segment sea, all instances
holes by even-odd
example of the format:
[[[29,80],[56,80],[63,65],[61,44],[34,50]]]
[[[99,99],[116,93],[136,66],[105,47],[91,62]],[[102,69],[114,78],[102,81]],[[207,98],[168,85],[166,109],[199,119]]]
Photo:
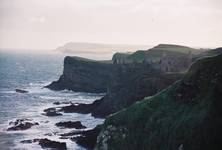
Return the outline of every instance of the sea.
[[[66,102],[91,103],[96,100],[101,98],[104,94],[103,93],[99,94],[76,92],[66,90],[60,91],[53,91],[43,87],[47,85],[51,82],[57,80],[62,73],[63,69],[63,61],[65,56],[62,54],[45,54],[19,53],[9,52],[0,52],[0,150],[41,150],[42,148],[36,143],[26,144],[22,144],[21,141],[39,138],[47,138],[54,141],[66,142],[67,149],[72,150],[84,150],[84,148],[69,139],[61,139],[58,134],[67,133],[76,129],[62,129],[55,126],[55,123],[63,121],[81,121],[81,123],[89,129],[94,128],[97,124],[102,124],[104,120],[92,117],[91,114],[65,113],[61,116],[50,117],[42,115],[44,109],[52,107],[57,107],[52,103],[57,102]],[[25,119],[23,118],[31,119],[39,124],[29,129],[21,131],[6,131],[10,127],[9,123],[18,119]],[[29,93],[17,93],[14,89],[20,89],[27,90]]]

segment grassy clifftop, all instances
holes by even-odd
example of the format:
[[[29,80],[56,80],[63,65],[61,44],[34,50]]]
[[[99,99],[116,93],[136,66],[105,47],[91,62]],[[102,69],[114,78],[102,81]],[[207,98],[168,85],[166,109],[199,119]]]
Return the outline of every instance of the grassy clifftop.
[[[162,50],[174,52],[184,53],[186,54],[190,52],[188,51],[190,51],[195,54],[200,53],[200,50],[185,46],[178,45],[168,44],[160,44],[155,47],[151,49],[154,50]]]
[[[200,60],[193,64],[189,71],[184,78],[165,90],[151,98],[147,98],[140,102],[138,102],[130,107],[115,114],[109,117],[106,120],[104,124],[103,129],[98,138],[96,149],[121,150],[123,149],[132,150],[138,149],[145,150],[197,150],[222,149],[222,142],[220,139],[222,132],[222,103],[221,99],[222,91],[222,55],[211,57]]]
[[[112,63],[112,61],[110,60],[95,60],[81,57],[75,56],[68,56],[64,59],[67,61],[73,62],[76,61],[84,62],[88,63],[86,62],[90,63],[94,63],[92,62],[96,63],[105,64],[103,63],[108,64]]]
[[[160,59],[163,55],[164,53],[168,55],[169,56],[181,57],[185,56],[190,52],[193,54],[197,54],[201,53],[201,51],[197,49],[192,48],[184,46],[168,44],[160,44],[148,50],[139,50],[133,53],[118,53],[114,54],[112,60],[117,59],[122,59],[126,62],[125,63],[137,62],[141,62],[144,60],[156,60]]]

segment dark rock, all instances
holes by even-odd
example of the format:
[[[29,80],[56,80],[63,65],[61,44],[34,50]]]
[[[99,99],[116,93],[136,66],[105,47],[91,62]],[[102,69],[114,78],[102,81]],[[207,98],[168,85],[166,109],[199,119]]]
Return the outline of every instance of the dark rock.
[[[75,137],[71,138],[73,140],[78,144],[88,149],[93,149],[95,146],[97,139],[97,137],[99,133],[101,130],[101,126],[99,126],[95,127],[96,128],[90,130],[82,131],[80,136]]]
[[[20,141],[20,143],[27,144],[34,143],[38,142],[41,147],[44,148],[49,148],[55,150],[65,150],[67,149],[66,144],[67,143],[63,142],[52,141],[46,138],[44,139],[40,139],[26,140]]]
[[[28,118],[24,118],[22,119],[18,119],[15,121],[11,121],[10,120],[9,125],[17,125],[23,122],[27,121],[31,121],[33,120]]]
[[[34,143],[39,141],[39,139],[34,139],[32,140],[24,140],[20,141],[20,143],[27,144],[29,144]]]
[[[52,112],[56,111],[56,108],[48,108],[43,110],[45,112]]]
[[[59,137],[59,139],[70,139],[67,137]]]
[[[97,100],[95,101],[91,104],[72,104],[68,106],[61,107],[61,111],[65,112],[66,113],[74,113],[72,112],[78,113],[87,114],[92,112],[103,100],[101,99],[102,100]]]
[[[53,141],[50,140],[45,138],[46,139],[39,139],[39,145],[43,148],[51,148],[57,150],[66,150],[67,149],[66,144],[65,142],[61,142]]]
[[[33,143],[33,140],[24,140],[20,141],[20,143],[27,144]]]
[[[13,131],[22,130],[26,130],[32,127],[32,126],[39,125],[39,123],[35,122],[31,122],[30,123],[31,119],[18,119],[14,122],[10,122],[9,125],[13,125],[13,126],[8,128],[7,131]]]
[[[71,100],[70,102],[55,102],[52,104],[56,105],[67,104],[72,104]]]
[[[80,121],[74,121],[76,122],[69,121],[67,122],[61,122],[54,124],[59,127],[69,128],[82,129],[86,128],[86,127],[82,125]]]
[[[44,112],[43,115],[48,116],[61,116],[62,114],[58,112],[57,112],[56,108],[49,108],[44,110],[45,114]]]
[[[28,93],[28,91],[20,89],[15,89],[16,92],[21,93]]]
[[[28,122],[24,122],[26,123],[22,123],[16,126],[11,127],[6,130],[8,131],[12,131],[21,130],[25,130],[30,128],[35,125],[40,125],[37,123],[33,123],[35,124]]]
[[[62,103],[58,102],[55,102],[52,104],[56,105],[60,105]]]

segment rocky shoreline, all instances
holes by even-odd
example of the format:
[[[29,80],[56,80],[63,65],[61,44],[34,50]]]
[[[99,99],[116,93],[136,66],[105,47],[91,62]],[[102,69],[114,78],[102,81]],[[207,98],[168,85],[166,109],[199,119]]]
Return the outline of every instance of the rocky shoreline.
[[[97,137],[101,129],[100,126],[98,126],[92,129],[88,128],[83,124],[79,121],[63,121],[55,123],[55,126],[61,129],[73,129],[73,131],[66,133],[61,134],[55,133],[55,134],[60,136],[60,139],[69,139],[75,142],[79,145],[87,149],[91,149],[95,146]],[[34,139],[28,139],[20,141],[21,144],[31,144],[36,143],[42,147],[44,149],[48,149],[62,150],[66,150],[67,148],[66,142],[60,142],[55,140],[51,140],[47,138],[36,138]],[[29,130],[33,127],[35,126],[39,126],[43,123],[47,123],[50,121],[41,122],[37,122],[32,119],[28,118],[20,118],[22,119],[17,119],[14,121],[10,121],[9,124],[7,131],[10,132]],[[60,112],[66,110],[67,112],[65,113],[72,113],[68,111],[70,106],[61,106],[63,107],[48,108],[44,110],[43,111],[42,115],[48,116],[49,117],[53,117],[57,116],[58,117],[62,115]],[[69,102],[55,102],[53,103],[54,105],[67,104],[65,105],[71,104],[71,108],[77,104]],[[88,104],[82,104],[77,103],[82,108],[86,106]],[[48,136],[54,136],[53,134],[49,133],[44,135]],[[94,102],[96,104],[98,100]]]
[[[196,95],[198,87],[195,87],[191,84],[180,81],[182,80],[187,76],[186,71],[193,62],[200,58],[210,55],[222,53],[222,49],[217,49],[211,53],[206,51],[203,55],[199,53],[195,54],[188,53],[191,49],[187,47],[180,47],[178,48],[186,51],[184,52],[175,52],[169,49],[163,50],[164,45],[160,45],[148,51],[138,51],[130,55],[118,54],[114,55],[112,61],[97,61],[76,57],[66,57],[64,61],[64,70],[58,81],[55,81],[45,87],[54,90],[62,90],[66,89],[79,92],[106,93],[103,97],[89,104],[80,103],[73,103],[69,101],[62,102],[57,101],[52,104],[56,107],[51,107],[44,110],[43,111],[42,115],[49,117],[59,117],[64,115],[64,113],[70,113],[89,114],[97,118],[106,118],[105,124],[96,127],[92,129],[87,128],[82,122],[70,120],[61,121],[54,124],[57,127],[61,129],[71,129],[71,132],[59,134],[61,139],[69,139],[87,149],[94,149],[95,147],[98,149],[105,149],[104,143],[109,146],[106,140],[110,140],[110,138],[124,139],[132,128],[128,129],[127,126],[112,124],[112,116],[118,116],[119,112],[123,112],[136,105],[145,98],[154,96],[154,99],[162,90],[172,88],[171,86],[174,82],[179,80],[182,88],[178,88],[171,96],[182,101],[188,101],[192,104],[192,100]],[[43,148],[62,149],[67,149],[67,146],[65,142],[60,142],[44,138],[41,139],[37,138],[20,141],[24,144],[37,143]],[[36,122],[31,119],[25,118],[10,122],[10,126],[7,130],[11,132],[16,131],[28,130],[37,126],[41,125],[41,122]],[[27,93],[28,91],[16,89],[16,92],[23,93]],[[143,118],[136,120],[139,121],[143,121]],[[173,45],[173,49],[178,47]],[[121,145],[117,139],[117,143]],[[140,130],[140,128],[135,130]]]
[[[97,61],[76,57],[66,57],[64,61],[64,70],[59,80],[52,83],[46,87],[50,89],[62,90],[63,89],[70,89],[75,91],[92,92],[103,92],[107,94],[104,97],[92,104],[75,105],[75,104],[62,108],[61,111],[66,112],[73,112],[87,114],[91,113],[95,117],[104,118],[111,114],[119,111],[146,97],[152,96],[171,85],[176,81],[182,78],[185,72],[194,61],[203,57],[217,55],[222,53],[221,48],[216,49],[203,52],[197,49],[176,45],[171,45],[161,44],[146,51],[137,51],[131,54],[127,54],[117,53],[113,55],[112,61]],[[104,90],[97,90],[95,87],[99,87]]]

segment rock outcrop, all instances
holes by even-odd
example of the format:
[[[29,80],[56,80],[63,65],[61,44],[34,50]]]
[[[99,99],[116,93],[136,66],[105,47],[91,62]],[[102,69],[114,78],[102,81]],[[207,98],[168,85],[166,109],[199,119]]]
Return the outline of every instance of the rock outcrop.
[[[87,114],[93,112],[103,101],[103,99],[99,100],[97,100],[90,104],[72,104],[67,106],[61,107],[60,111],[62,111],[66,113],[76,113]]]
[[[57,112],[56,108],[49,108],[44,110],[45,113],[42,113],[42,115],[53,117],[56,116],[61,116],[62,114],[58,112]]]
[[[80,129],[84,129],[87,127],[83,125],[82,124],[80,121],[71,122],[73,121],[68,121],[66,122],[59,122],[55,124],[56,126],[64,128],[71,128]]]
[[[97,137],[99,133],[101,130],[101,126],[98,125],[98,126],[92,129],[84,131],[81,131],[81,132],[80,136],[77,136],[72,138],[70,138],[78,144],[84,147],[88,150],[92,150],[95,146],[97,139]]]
[[[26,140],[20,141],[20,143],[27,144],[34,143],[38,142],[38,143],[43,149],[47,149],[60,150],[65,150],[67,149],[66,144],[65,142],[59,142],[50,140],[46,138],[42,139],[38,139]]]
[[[12,121],[8,124],[11,125],[13,125],[6,130],[8,131],[12,131],[25,130],[29,129],[34,126],[39,125],[39,124],[38,122],[34,122],[32,119],[28,119],[27,118],[23,119],[17,119],[16,121]]]
[[[18,93],[28,93],[28,91],[20,89],[16,89],[14,90]]]
[[[50,140],[45,138],[46,139],[39,139],[39,145],[43,148],[49,148],[57,150],[66,150],[67,149],[66,144],[65,142],[61,142],[53,141]]]
[[[144,100],[133,105],[128,108],[108,117],[105,122],[97,140],[96,150],[113,150],[111,149],[120,150],[125,149],[130,150],[141,149],[164,150],[199,150],[222,149],[221,135],[222,133],[222,104],[221,100],[222,90],[222,55],[211,57],[202,59],[193,64],[190,69],[182,79],[153,97],[144,99]]]
[[[64,60],[64,68],[63,73],[60,77],[58,81],[55,81],[46,87],[53,90],[62,90],[66,89],[81,92],[101,93],[106,92],[107,84],[107,80],[108,82],[110,78],[110,74],[112,73],[113,66],[112,63],[104,61],[97,61],[76,57],[71,57],[67,56]]]

